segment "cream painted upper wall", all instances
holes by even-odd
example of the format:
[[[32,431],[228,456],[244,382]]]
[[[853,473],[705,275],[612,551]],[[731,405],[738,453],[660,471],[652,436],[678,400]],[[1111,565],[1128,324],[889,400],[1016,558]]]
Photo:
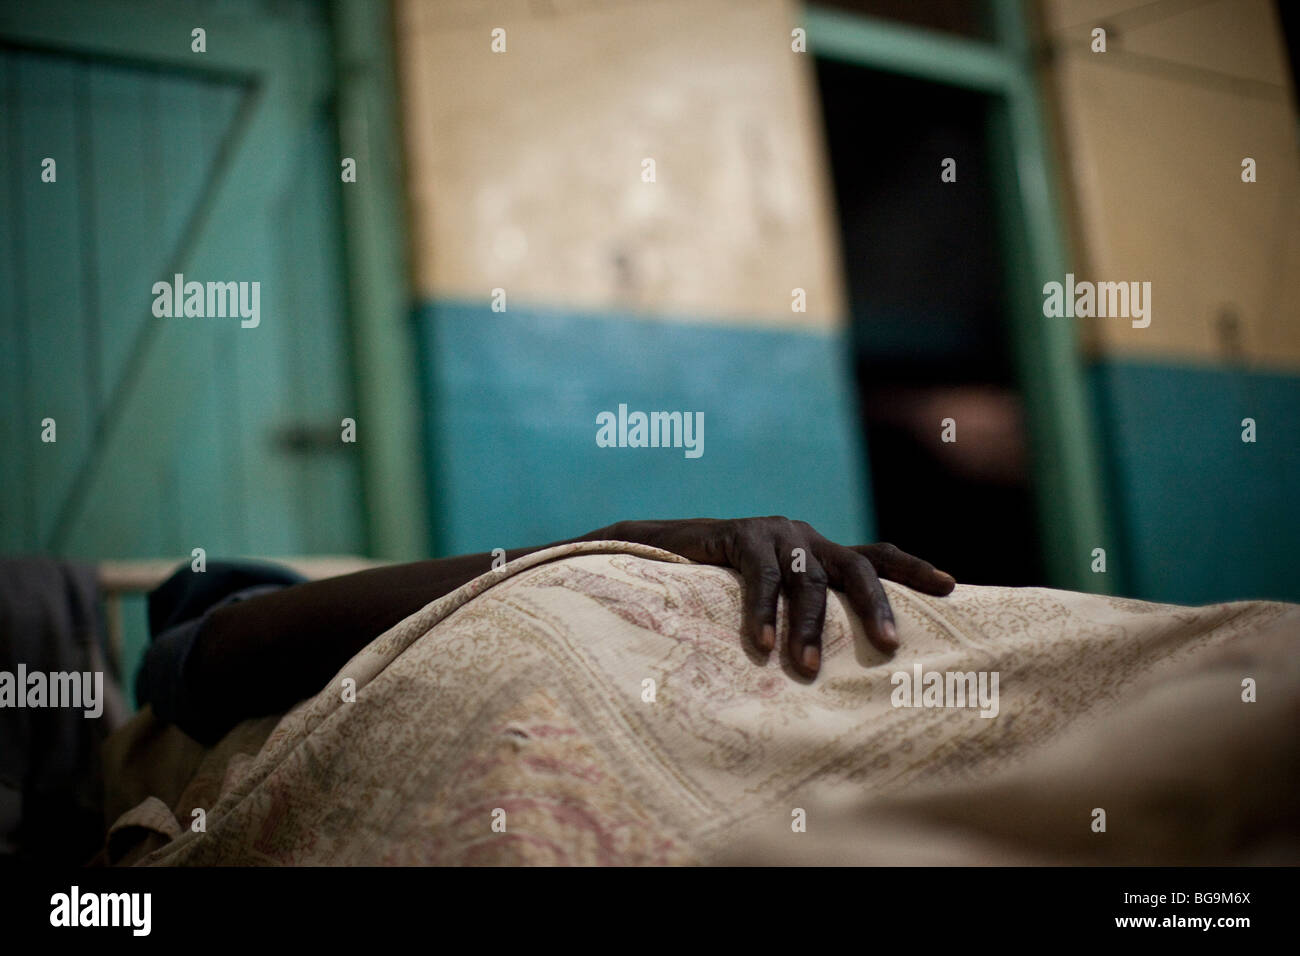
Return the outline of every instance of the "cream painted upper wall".
[[[1044,4],[1046,25],[1056,53],[1051,70],[1075,221],[1081,279],[1152,281],[1152,324],[1136,330],[1124,319],[1081,319],[1085,336],[1096,350],[1113,354],[1215,361],[1233,357],[1261,366],[1300,366],[1300,148],[1280,29],[1269,0],[1166,0],[1162,3],[1051,1]],[[1110,27],[1107,53],[1090,52],[1090,32],[1097,24]],[[1257,160],[1257,183],[1240,181],[1244,157]],[[1223,314],[1236,315],[1236,335],[1224,335]]]
[[[493,288],[504,287],[511,301],[657,313],[677,318],[830,328],[844,319],[843,283],[811,61],[789,47],[795,9],[783,0],[632,0],[628,2],[552,2],[549,14],[524,1],[486,4],[461,0],[396,0],[416,287],[422,295],[485,299]],[[807,290],[808,313],[791,313],[791,289]],[[507,53],[490,52],[490,30],[506,29]],[[642,183],[642,159],[655,159],[657,183]]]

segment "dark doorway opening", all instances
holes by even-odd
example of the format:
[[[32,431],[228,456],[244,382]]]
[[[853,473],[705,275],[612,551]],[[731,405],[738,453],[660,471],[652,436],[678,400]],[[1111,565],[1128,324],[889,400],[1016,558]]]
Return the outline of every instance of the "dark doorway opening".
[[[991,104],[984,95],[820,59],[817,68],[836,197],[852,319],[853,355],[879,536],[923,557],[970,584],[1041,585],[1045,580],[1021,402],[1006,324],[1006,285],[991,178],[987,119]],[[941,180],[944,159],[955,159],[955,183]]]

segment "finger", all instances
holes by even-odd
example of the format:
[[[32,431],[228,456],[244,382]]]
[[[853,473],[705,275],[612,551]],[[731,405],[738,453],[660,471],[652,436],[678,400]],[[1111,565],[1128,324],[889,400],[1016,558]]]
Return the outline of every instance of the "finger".
[[[775,647],[778,598],[783,578],[776,553],[769,544],[750,543],[739,546],[735,561],[743,579],[743,601],[745,629],[755,647],[762,653],[769,653]]]
[[[815,677],[821,667],[822,637],[826,607],[827,572],[809,546],[803,545],[803,557],[797,565],[792,551],[798,546],[786,538],[777,548],[781,563],[781,571],[789,609],[789,633],[787,639],[787,648],[792,664],[797,671],[807,677]]]
[[[854,547],[850,549],[865,557],[871,563],[879,577],[885,578],[923,592],[939,596],[947,595],[954,589],[956,582],[952,576],[935,568],[927,562],[903,551],[892,544],[881,543]]]
[[[869,641],[883,653],[892,653],[898,648],[899,643],[894,615],[881,581],[871,561],[853,549],[841,548],[837,556],[827,562],[832,586],[846,594],[851,606],[861,619]]]

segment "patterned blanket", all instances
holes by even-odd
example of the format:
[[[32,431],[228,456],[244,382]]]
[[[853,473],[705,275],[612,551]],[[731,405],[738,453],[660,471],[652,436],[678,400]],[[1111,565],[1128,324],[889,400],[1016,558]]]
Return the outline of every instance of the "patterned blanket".
[[[130,859],[151,864],[683,864],[715,862],[1220,862],[1295,859],[1298,606],[1258,601],[1188,609],[1051,590],[961,586],[939,599],[886,582],[903,646],[891,660],[874,649],[840,594],[828,597],[822,673],[813,683],[796,678],[778,653],[758,661],[741,641],[740,576],[644,546],[599,542],[563,546],[525,557],[482,576],[399,623],[356,655],[321,692],[280,718],[246,723],[211,751],[193,754],[180,795],[151,795],[117,819],[113,835],[151,834]]]

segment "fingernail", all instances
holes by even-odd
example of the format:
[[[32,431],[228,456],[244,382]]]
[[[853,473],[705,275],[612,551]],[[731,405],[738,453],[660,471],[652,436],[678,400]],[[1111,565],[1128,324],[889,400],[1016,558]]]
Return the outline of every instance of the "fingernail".
[[[772,625],[768,624],[762,626],[758,637],[757,644],[760,650],[767,651],[771,651],[775,645],[775,630]]]
[[[880,633],[884,642],[893,646],[898,646],[897,632],[895,624],[892,620],[885,619],[880,622]]]
[[[942,571],[937,571],[938,576],[946,583],[956,586],[956,580],[952,575]]]
[[[804,648],[801,658],[804,668],[810,672],[814,672],[818,670],[820,661],[820,649],[813,645],[809,645]]]

